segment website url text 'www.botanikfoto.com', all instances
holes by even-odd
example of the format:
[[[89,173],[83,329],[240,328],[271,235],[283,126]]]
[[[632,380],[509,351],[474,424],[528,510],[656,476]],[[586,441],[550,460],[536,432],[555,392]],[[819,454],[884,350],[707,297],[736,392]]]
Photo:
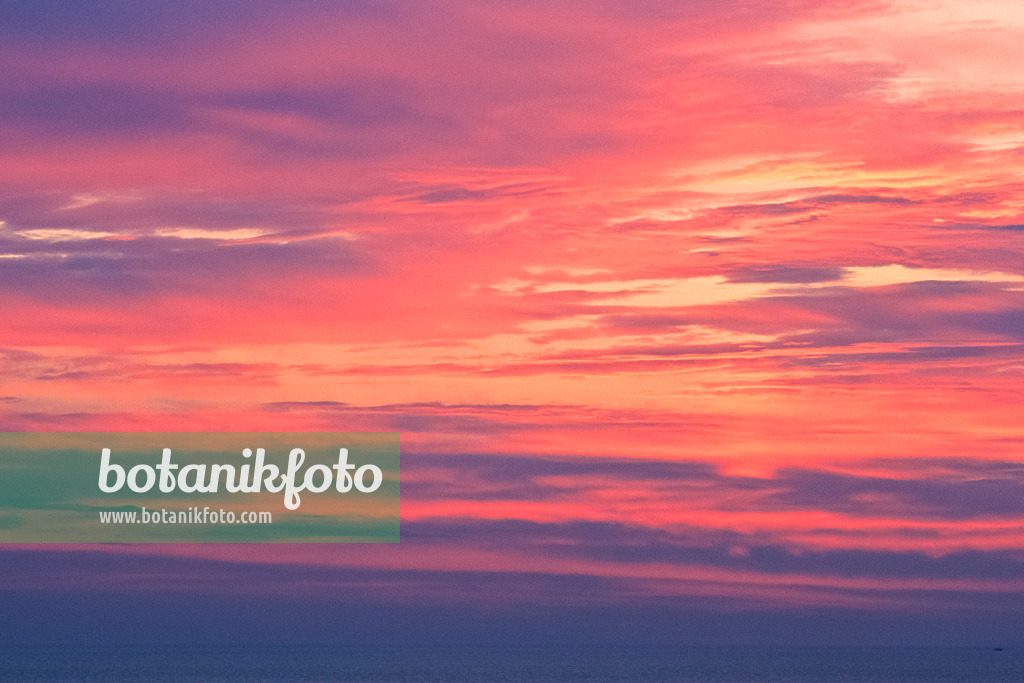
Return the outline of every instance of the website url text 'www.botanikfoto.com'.
[[[162,508],[158,510],[148,510],[144,507],[138,510],[99,511],[100,523],[107,524],[272,524],[272,513],[268,511],[251,511],[235,512],[222,509],[214,510],[208,507],[200,508],[195,506],[184,510],[168,510]]]

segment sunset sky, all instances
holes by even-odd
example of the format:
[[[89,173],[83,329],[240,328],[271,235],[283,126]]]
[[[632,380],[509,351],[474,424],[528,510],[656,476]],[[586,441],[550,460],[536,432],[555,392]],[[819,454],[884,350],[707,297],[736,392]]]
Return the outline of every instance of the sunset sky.
[[[0,612],[20,615],[0,633],[29,640],[231,638],[328,641],[351,630],[377,638],[473,637],[766,640],[848,638],[1024,643],[1024,427],[1021,395],[1024,353],[1024,13],[1018,0],[654,0],[350,2],[27,0],[0,3],[0,431],[401,431],[402,541],[397,545],[8,546],[0,549]]]

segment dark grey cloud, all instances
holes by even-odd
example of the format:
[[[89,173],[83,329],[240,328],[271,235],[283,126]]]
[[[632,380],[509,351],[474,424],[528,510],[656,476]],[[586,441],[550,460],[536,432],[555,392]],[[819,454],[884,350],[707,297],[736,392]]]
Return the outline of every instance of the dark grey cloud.
[[[580,482],[586,478],[598,477],[622,485],[630,484],[661,489],[673,489],[682,497],[687,490],[698,488],[704,491],[722,484],[723,480],[712,464],[696,461],[656,461],[629,459],[567,457],[556,458],[525,455],[509,456],[459,454],[429,455],[410,454],[402,463],[415,471],[419,468],[457,472],[459,476],[450,483],[420,483],[415,480],[403,484],[403,495],[411,499],[434,500],[441,498],[472,500],[548,500],[585,493],[591,485]],[[552,484],[543,480],[550,477],[567,478],[568,484]],[[732,482],[736,489],[743,489],[745,481]],[[572,477],[580,477],[581,481],[572,481]]]
[[[34,129],[40,134],[57,135],[138,135],[143,134],[164,135],[180,132],[194,126],[188,98],[180,94],[128,85],[38,82],[0,88],[0,120]]]
[[[981,346],[915,346],[896,351],[861,352],[855,353],[816,353],[810,350],[806,355],[781,357],[775,360],[782,365],[796,367],[827,367],[841,364],[850,367],[860,363],[906,364],[920,367],[920,363],[938,362],[961,359],[1008,359],[1024,357],[1024,344],[1002,344]],[[857,343],[862,337],[843,332],[834,334],[802,335],[799,339],[809,342],[810,346],[845,346]],[[798,337],[789,337],[786,341],[774,343],[770,348],[783,348]],[[880,377],[873,375],[863,375],[869,381],[877,381]],[[827,376],[823,380],[831,381]]]
[[[968,206],[978,204],[991,204],[999,202],[1004,197],[998,193],[992,192],[966,191],[968,192],[960,192],[942,196],[934,201],[945,203],[949,203],[962,206]]]
[[[468,201],[483,201],[503,197],[517,197],[533,195],[542,192],[545,188],[533,183],[517,183],[488,188],[472,189],[457,185],[441,185],[429,190],[401,200],[427,204]]]
[[[759,344],[720,343],[722,344],[656,344],[621,346],[595,352],[588,350],[559,352],[541,357],[545,361],[566,361],[581,362],[581,368],[586,361],[603,362],[619,357],[645,357],[666,359],[728,354],[762,348]],[[639,328],[626,328],[635,330]]]
[[[199,0],[179,0],[169,3],[158,0],[96,0],[70,3],[59,0],[6,0],[0,4],[0,36],[3,40],[61,47],[76,43],[116,49],[151,50],[155,46],[167,48],[183,42],[191,43],[212,39],[212,35],[252,29],[259,25],[297,13],[313,16],[386,16],[393,10],[393,3],[383,0],[290,0],[283,2],[268,0],[221,0],[214,2]]]
[[[919,201],[899,196],[846,194],[840,193],[809,196],[801,199],[785,202],[745,204],[723,207],[717,210],[728,214],[743,215],[782,216],[816,210],[838,205],[855,204],[877,204],[900,205],[906,206],[920,203]]]
[[[813,346],[847,345],[862,342],[909,342],[926,343],[936,346],[951,346],[953,341],[973,346],[994,336],[1016,341],[1024,339],[1021,316],[1024,309],[1024,296],[1010,284],[978,281],[923,281],[882,287],[862,288],[827,286],[805,292],[761,297],[708,310],[686,311],[691,323],[712,325],[728,329],[781,335],[781,342]],[[809,326],[806,318],[791,315],[794,309],[815,314],[817,330],[804,333],[786,333],[794,328],[805,329]],[[980,310],[977,301],[984,299],[990,303]],[[760,315],[748,315],[746,309],[756,309]],[[775,310],[777,315],[763,314]]]
[[[619,429],[625,422],[637,428],[657,428],[683,426],[695,430],[715,424],[718,417],[701,414],[650,414],[642,416],[613,410],[600,411],[572,405],[533,405],[409,403],[368,406],[352,406],[342,402],[269,402],[262,407],[266,411],[309,413],[317,415],[327,424],[350,425],[354,422],[372,426],[373,430],[444,434],[492,435],[497,436],[520,432],[575,429],[585,424],[590,429]]]
[[[957,520],[1024,515],[1024,464],[992,463],[982,471],[954,460],[946,461],[947,473],[888,478],[795,468],[781,470],[771,477],[725,475],[708,462],[567,457],[559,458],[531,455],[440,455],[410,454],[402,464],[414,472],[421,468],[458,472],[457,483],[418,484],[414,478],[402,493],[416,499],[433,500],[439,498],[475,500],[545,500],[561,497],[586,498],[589,488],[607,486],[642,489],[684,503],[697,497],[716,505],[718,500],[729,500],[731,510],[826,510],[855,516]],[[571,484],[550,483],[552,477],[563,478]],[[603,484],[587,481],[595,477],[604,479]]]
[[[727,280],[731,282],[744,283],[771,283],[792,284],[817,283],[841,280],[846,274],[846,269],[839,267],[822,267],[779,264],[761,266],[753,265],[736,268],[728,272]]]
[[[410,81],[380,77],[319,88],[265,88],[257,90],[228,92],[204,98],[204,104],[246,111],[286,114],[297,114],[312,120],[318,120],[356,128],[377,128],[409,123],[417,124],[421,131],[431,124],[443,124],[418,105],[416,89]]]
[[[1024,465],[1004,465],[1004,470],[986,477],[923,477],[902,479],[850,475],[801,469],[788,469],[777,472],[772,482],[778,488],[765,499],[769,506],[772,502],[794,508],[826,509],[847,514],[870,517],[901,516],[962,520],[989,517],[1016,518],[1024,515]]]
[[[304,680],[330,679],[342,671],[376,679],[394,679],[391,655],[415,656],[427,680],[488,677],[498,667],[516,681],[555,676],[562,680],[598,680],[620,670],[629,679],[678,680],[681,670],[699,676],[693,680],[757,680],[768,661],[781,670],[807,673],[808,680],[835,680],[835,656],[860,671],[892,676],[876,649],[860,651],[850,645],[930,645],[896,660],[909,671],[919,671],[922,661],[942,660],[951,672],[982,657],[1000,677],[1012,680],[1018,660],[1012,652],[992,653],[992,643],[1014,643],[1024,602],[1016,592],[827,589],[835,604],[829,608],[788,606],[715,592],[678,596],[650,589],[643,580],[543,573],[389,570],[279,564],[276,559],[288,545],[252,545],[245,563],[76,550],[72,551],[0,549],[4,572],[0,609],[8,617],[0,626],[0,636],[9,647],[0,665],[16,679],[59,678],[73,661],[83,675],[116,676],[129,680],[151,676],[155,666],[200,679],[219,669],[254,680],[280,669],[285,656],[289,674]],[[472,666],[463,670],[450,657],[457,645],[498,646],[499,650],[464,650]],[[841,607],[841,600],[873,600],[876,608]],[[765,650],[721,648],[728,643],[761,644]],[[933,648],[936,644],[986,646],[975,650]],[[816,644],[815,650],[779,648],[779,644]],[[238,658],[238,643],[247,643],[246,657]],[[127,642],[140,658],[124,656]],[[573,650],[573,658],[563,662],[564,647]],[[821,650],[822,643],[843,648]],[[64,649],[69,644],[94,646]]]
[[[844,194],[840,193],[838,194],[826,194],[811,196],[801,201],[809,204],[820,205],[843,204],[882,204],[905,205],[913,205],[921,202],[900,196]]]
[[[265,194],[261,196],[224,194],[210,191],[148,192],[103,195],[84,192],[80,194],[26,192],[0,186],[0,218],[5,224],[0,239],[10,239],[9,233],[20,230],[51,229],[115,232],[133,236],[142,236],[157,230],[181,227],[208,229],[258,229],[277,234],[314,233],[338,217],[330,214],[330,207],[349,198],[344,195],[333,197],[288,197]]]
[[[64,138],[113,140],[163,138],[198,133],[220,136],[243,144],[250,154],[272,152],[284,155],[281,159],[336,157],[356,159],[386,156],[426,144],[439,144],[460,139],[466,131],[464,118],[456,111],[437,110],[420,101],[422,94],[409,82],[383,76],[319,87],[266,88],[255,90],[225,90],[214,93],[162,86],[158,83],[143,85],[115,82],[64,81],[47,77],[0,83],[0,120],[17,132],[3,137],[11,146],[36,146]],[[288,133],[275,128],[235,121],[225,114],[290,115],[320,125],[316,134]]]
[[[956,222],[931,223],[926,227],[943,230],[974,230],[1019,232],[1024,230],[1024,224],[1008,223],[1010,224],[994,223]]]
[[[910,459],[894,457],[890,458],[873,458],[864,462],[870,467],[880,467],[891,470],[918,471],[923,468],[943,470],[949,473],[969,477],[975,477],[982,475],[1019,476],[1024,467],[1022,463],[964,457],[922,457]]]
[[[601,316],[600,322],[604,325],[615,330],[629,331],[629,332],[641,330],[658,331],[674,330],[686,324],[687,319],[683,316],[659,314],[618,314]]]
[[[403,523],[403,542],[431,544],[457,542],[477,547],[498,548],[510,545],[561,557],[618,562],[693,565],[772,575],[785,574],[843,577],[954,579],[959,578],[990,579],[1017,579],[1024,575],[1024,559],[1009,551],[963,551],[937,556],[911,551],[871,550],[813,550],[782,545],[760,536],[722,530],[693,527],[669,530],[608,522],[587,522],[543,523],[518,520],[482,520],[450,519]]]
[[[161,293],[187,293],[218,294],[229,298],[255,284],[281,278],[323,275],[341,276],[369,272],[371,262],[360,248],[345,240],[327,237],[288,243],[226,243],[216,240],[148,237],[125,241],[94,240],[53,242],[0,237],[0,253],[24,254],[25,258],[0,259],[0,288],[49,301],[95,300],[97,296],[141,297]]]
[[[800,202],[786,202],[780,203],[742,204],[719,208],[720,212],[734,215],[781,216],[799,213],[810,210],[812,207]]]

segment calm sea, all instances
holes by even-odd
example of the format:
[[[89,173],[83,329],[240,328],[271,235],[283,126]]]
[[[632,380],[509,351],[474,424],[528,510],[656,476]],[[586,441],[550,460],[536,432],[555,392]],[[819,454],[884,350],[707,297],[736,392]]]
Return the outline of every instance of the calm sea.
[[[490,647],[395,648],[269,647],[80,647],[0,648],[0,681],[155,682],[356,681],[482,681],[577,681],[776,682],[780,683],[949,681],[974,683],[1024,681],[1024,649],[963,648],[681,647],[500,648]]]

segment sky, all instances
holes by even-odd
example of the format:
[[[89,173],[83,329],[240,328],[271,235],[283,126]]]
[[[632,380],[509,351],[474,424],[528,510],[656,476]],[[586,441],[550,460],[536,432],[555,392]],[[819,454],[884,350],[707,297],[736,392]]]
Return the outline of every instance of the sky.
[[[0,429],[7,431],[400,431],[402,440],[402,542],[397,545],[219,545],[7,546],[0,549],[0,606],[19,617],[0,632],[26,641],[375,640],[622,641],[1024,643],[1024,439],[1019,388],[1024,370],[1024,79],[1019,72],[1024,14],[1013,0],[537,1],[168,2],[105,0],[84,5],[28,0],[0,3]]]

